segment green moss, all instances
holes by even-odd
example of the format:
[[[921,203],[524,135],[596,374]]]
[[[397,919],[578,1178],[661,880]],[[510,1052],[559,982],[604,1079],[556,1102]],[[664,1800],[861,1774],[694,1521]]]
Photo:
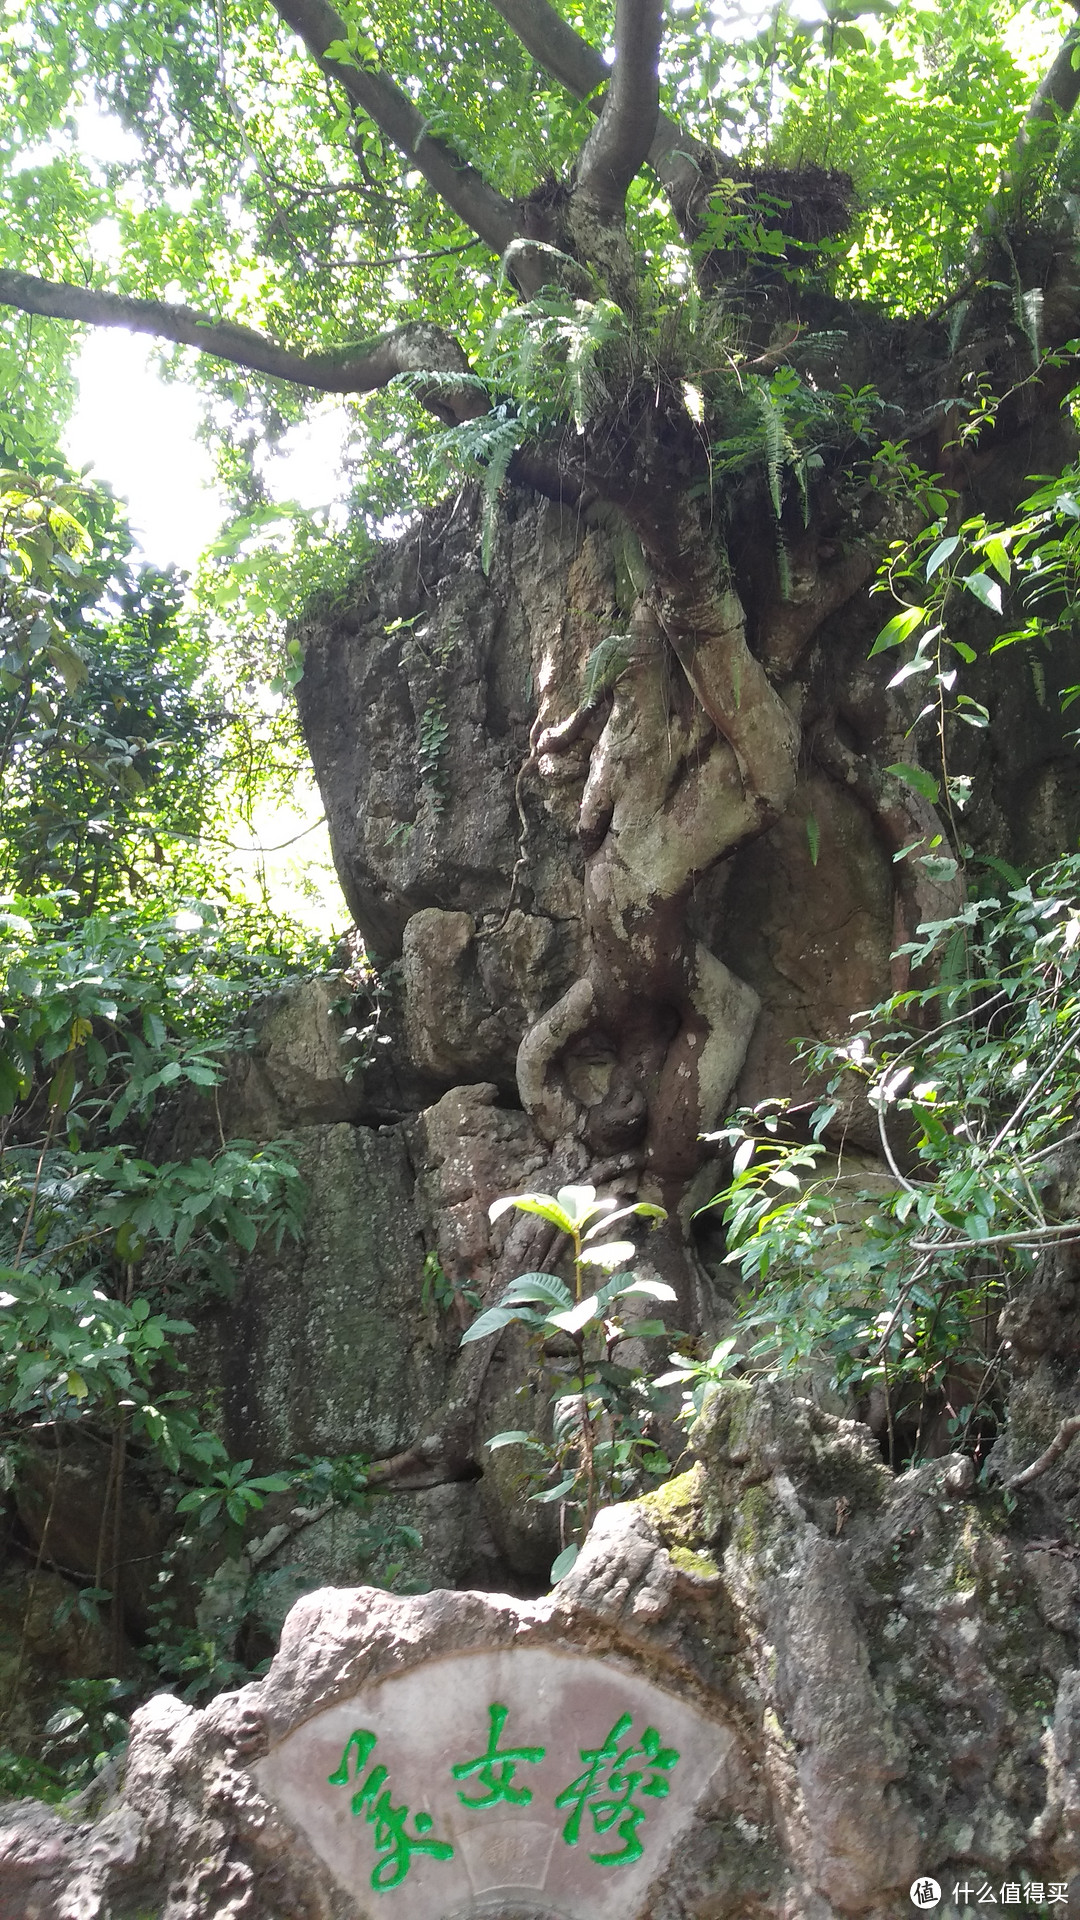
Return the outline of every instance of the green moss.
[[[733,1521],[733,1538],[738,1551],[749,1556],[763,1545],[771,1523],[775,1521],[777,1514],[776,1502],[768,1487],[762,1484],[747,1487],[738,1504]]]
[[[711,1578],[718,1577],[720,1569],[714,1557],[705,1552],[698,1552],[676,1545],[668,1548],[669,1556],[673,1564],[682,1571],[703,1578]]]
[[[696,1556],[706,1540],[703,1515],[704,1477],[703,1468],[698,1464],[688,1472],[678,1476],[642,1497],[638,1503],[654,1523],[662,1541],[674,1558],[673,1549],[679,1549]]]

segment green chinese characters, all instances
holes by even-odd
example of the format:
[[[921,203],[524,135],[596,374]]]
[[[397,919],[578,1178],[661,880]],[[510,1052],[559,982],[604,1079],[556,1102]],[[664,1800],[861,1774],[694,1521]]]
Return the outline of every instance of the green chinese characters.
[[[662,1799],[671,1791],[668,1776],[681,1757],[675,1749],[662,1747],[658,1730],[647,1726],[639,1744],[621,1743],[632,1728],[632,1716],[625,1712],[615,1723],[601,1747],[579,1750],[587,1770],[555,1797],[556,1810],[570,1810],[561,1835],[568,1846],[578,1845],[583,1817],[587,1810],[597,1837],[614,1830],[623,1843],[618,1849],[591,1853],[594,1863],[604,1866],[624,1865],[641,1857],[644,1848],[637,1831],[647,1810],[635,1804],[635,1797]],[[539,1763],[547,1753],[545,1747],[499,1747],[509,1710],[502,1704],[491,1704],[489,1708],[489,1737],[487,1751],[473,1760],[452,1766],[453,1778],[460,1780],[476,1775],[485,1793],[473,1798],[459,1791],[458,1798],[466,1807],[482,1810],[502,1802],[524,1806],[532,1800],[532,1789],[513,1785],[516,1768],[523,1763]]]
[[[583,1816],[587,1808],[597,1837],[615,1829],[624,1844],[616,1851],[591,1853],[592,1860],[601,1867],[626,1864],[641,1857],[644,1848],[636,1831],[647,1811],[634,1804],[635,1795],[656,1799],[667,1798],[671,1782],[666,1778],[681,1757],[676,1750],[662,1747],[657,1729],[647,1727],[638,1745],[629,1742],[620,1750],[619,1744],[632,1728],[632,1716],[625,1712],[615,1723],[601,1747],[580,1750],[580,1758],[587,1763],[586,1770],[554,1799],[557,1810],[571,1809],[562,1833],[565,1843],[577,1846]]]
[[[517,1766],[522,1763],[539,1763],[545,1756],[546,1748],[538,1746],[500,1749],[498,1745],[509,1711],[505,1705],[492,1703],[488,1708],[490,1725],[487,1752],[473,1760],[455,1765],[450,1769],[456,1781],[478,1775],[478,1784],[485,1789],[481,1796],[471,1797],[459,1791],[457,1798],[466,1806],[478,1809],[487,1808],[502,1802],[512,1805],[526,1805],[532,1801],[532,1790],[527,1787],[515,1787],[512,1783]]]
[[[555,1797],[554,1809],[567,1814],[561,1835],[567,1846],[578,1846],[586,1819],[597,1839],[610,1834],[623,1844],[589,1853],[592,1861],[602,1867],[626,1865],[641,1858],[644,1848],[638,1830],[648,1810],[637,1801],[666,1799],[671,1789],[669,1776],[681,1757],[677,1750],[663,1746],[657,1729],[647,1726],[636,1744],[631,1737],[632,1714],[623,1712],[599,1747],[578,1749],[586,1769]],[[381,1894],[400,1886],[417,1854],[445,1862],[455,1855],[451,1843],[429,1837],[434,1823],[431,1814],[392,1806],[387,1767],[375,1764],[360,1781],[378,1740],[372,1731],[360,1728],[351,1734],[329,1784],[349,1786],[352,1761],[352,1814],[362,1815],[373,1827],[377,1859],[369,1884]],[[517,1782],[518,1768],[542,1763],[548,1750],[540,1745],[501,1745],[510,1709],[498,1701],[488,1706],[489,1729],[486,1751],[449,1768],[455,1782],[470,1782],[478,1792],[457,1791],[457,1800],[473,1813],[501,1805],[520,1809],[533,1802],[534,1788]]]
[[[407,1832],[409,1808],[394,1808],[387,1785],[388,1771],[383,1765],[373,1767],[352,1797],[351,1810],[354,1815],[362,1814],[374,1827],[374,1841],[377,1857],[370,1884],[379,1893],[391,1891],[405,1879],[415,1854],[425,1854],[439,1860],[448,1860],[453,1857],[454,1848],[447,1842],[427,1838],[434,1823],[430,1815],[422,1811],[416,1813],[413,1834]],[[331,1785],[347,1785],[349,1781],[349,1760],[355,1750],[354,1785],[375,1748],[378,1736],[367,1730],[361,1729],[353,1732],[345,1746],[339,1766],[328,1778]]]

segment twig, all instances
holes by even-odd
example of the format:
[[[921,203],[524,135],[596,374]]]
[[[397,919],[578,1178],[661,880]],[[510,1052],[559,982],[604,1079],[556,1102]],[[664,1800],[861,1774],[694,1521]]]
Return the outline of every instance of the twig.
[[[1053,1440],[1044,1452],[1026,1469],[1010,1478],[1006,1483],[1008,1490],[1013,1491],[1029,1485],[1046,1473],[1059,1457],[1064,1454],[1073,1440],[1080,1432],[1080,1416],[1072,1416],[1063,1419]]]
[[[910,1193],[915,1193],[917,1190],[901,1171],[896,1161],[887,1135],[884,1116],[885,1108],[884,1085],[882,1085],[876,1105],[879,1136],[886,1161],[897,1182]]]
[[[1031,1227],[990,1235],[980,1239],[941,1240],[930,1242],[914,1240],[910,1243],[913,1249],[920,1252],[945,1254],[950,1255],[957,1252],[976,1251],[995,1245],[1008,1245],[1022,1247],[1041,1244],[1053,1239],[1080,1239],[1080,1220],[1043,1227]]]
[[[114,1659],[118,1672],[123,1654],[122,1565],[123,1498],[127,1449],[127,1414],[123,1412],[115,1435],[116,1467],[114,1480],[111,1549],[111,1633]]]
[[[44,1163],[51,1141],[57,1110],[55,1106],[50,1110],[46,1132],[37,1164],[31,1193],[21,1235],[15,1257],[15,1267],[19,1267],[35,1215]]]
[[[902,1286],[895,1306],[891,1314],[872,1357],[876,1359],[884,1356],[887,1352],[888,1344],[900,1314],[914,1287],[923,1276],[929,1265],[929,1261],[925,1260],[919,1263],[907,1282]]]
[[[255,854],[264,855],[287,849],[326,823],[325,811],[318,819],[285,841],[268,847],[258,843],[248,847],[239,846],[227,839],[220,842],[232,852],[243,854]]]
[[[1075,1042],[1071,1036],[1055,1054],[1047,1065],[1037,1077],[1018,1104],[1014,1111],[1002,1125],[987,1149],[988,1154],[993,1153],[1002,1143],[1008,1134],[1012,1130],[1045,1082],[1050,1077],[1067,1053],[1073,1050]]]
[[[422,252],[405,251],[397,254],[346,259],[309,259],[309,268],[329,271],[364,268],[381,268],[399,265],[410,265],[460,255],[483,244],[478,237],[467,242]]]

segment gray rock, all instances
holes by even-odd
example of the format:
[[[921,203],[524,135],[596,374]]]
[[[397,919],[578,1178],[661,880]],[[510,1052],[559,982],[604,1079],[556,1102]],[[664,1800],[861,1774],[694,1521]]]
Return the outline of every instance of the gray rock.
[[[11,1803],[0,1814],[2,1920],[125,1920],[141,1911],[172,1920],[368,1920],[375,1913],[448,1920],[486,1913],[606,1920],[610,1885],[624,1886],[619,1920],[898,1920],[915,1875],[932,1874],[946,1887],[975,1878],[1066,1887],[1080,1868],[1080,1675],[1074,1626],[1049,1622],[1030,1560],[1004,1532],[996,1503],[959,1484],[954,1457],[893,1480],[867,1431],[776,1389],[754,1392],[736,1383],[717,1395],[694,1433],[703,1465],[644,1501],[601,1513],[572,1572],[541,1602],[445,1590],[408,1599],[371,1589],[313,1592],[294,1606],[267,1677],[196,1712],[165,1695],[136,1714],[124,1785],[94,1821]],[[507,1705],[506,1740],[527,1741],[530,1715],[553,1783],[610,1713],[614,1686],[633,1721],[675,1730],[671,1794],[636,1802],[656,1851],[618,1883],[578,1872],[537,1773],[526,1825],[505,1805],[479,1851],[444,1773],[450,1747],[471,1759],[489,1695]],[[422,1855],[407,1898],[370,1892],[370,1878],[390,1849],[367,1810],[363,1771],[386,1758],[391,1806],[431,1807],[430,1837],[455,1850],[445,1881]],[[357,1727],[371,1737],[364,1755],[347,1745]],[[331,1770],[355,1789],[357,1816]],[[466,1864],[474,1891],[453,1891]]]
[[[305,1235],[300,1247],[286,1243],[278,1255],[260,1250],[240,1268],[235,1302],[206,1318],[217,1337],[216,1363],[227,1442],[234,1456],[276,1466],[296,1453],[334,1456],[355,1452],[388,1456],[409,1445],[445,1395],[447,1355],[426,1324],[420,1301],[424,1248],[416,1220],[411,1171],[400,1131],[337,1125],[302,1129],[295,1136],[298,1163],[309,1193]]]

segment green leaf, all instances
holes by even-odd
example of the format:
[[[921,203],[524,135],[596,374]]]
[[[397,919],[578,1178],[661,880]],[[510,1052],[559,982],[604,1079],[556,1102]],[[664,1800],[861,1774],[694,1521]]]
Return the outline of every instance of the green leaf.
[[[985,730],[990,725],[990,715],[988,709],[980,702],[965,694],[960,694],[957,699],[958,717],[970,725],[980,730]]]
[[[609,1293],[608,1286],[601,1290],[600,1298],[605,1305],[610,1300],[633,1295],[649,1297],[662,1300],[677,1300],[677,1292],[667,1283],[645,1277],[631,1276],[627,1277],[625,1284],[620,1284]]]
[[[501,1331],[505,1326],[513,1322],[535,1325],[543,1323],[543,1317],[525,1307],[509,1308],[496,1306],[486,1310],[462,1333],[461,1345],[471,1343]]]
[[[608,1231],[616,1222],[626,1218],[637,1217],[658,1222],[667,1218],[667,1211],[662,1207],[652,1203],[638,1201],[606,1213],[604,1217],[588,1228],[582,1237],[584,1242],[588,1242],[598,1234]],[[597,1202],[597,1208],[605,1203]]]
[[[576,1563],[580,1550],[575,1543],[563,1549],[552,1564],[550,1571],[550,1581],[553,1586],[557,1584],[571,1571]]]
[[[568,1309],[551,1313],[548,1317],[548,1324],[573,1335],[598,1317],[599,1309],[598,1295],[588,1295]]]
[[[924,608],[912,606],[905,608],[891,619],[879,633],[867,657],[872,658],[885,651],[903,644],[926,618],[926,612]]]
[[[580,1226],[590,1217],[596,1206],[596,1189],[590,1185],[577,1185],[560,1188],[556,1197],[558,1206],[575,1226]]]
[[[809,813],[806,817],[805,826],[810,858],[812,866],[817,867],[820,848],[820,834],[818,824],[814,813]]]
[[[939,783],[922,768],[906,763],[895,763],[887,767],[886,771],[913,789],[932,804],[936,804],[940,794]]]
[[[69,643],[54,642],[47,648],[47,656],[50,662],[61,674],[67,694],[75,694],[88,682],[89,668],[80,651]]]
[[[733,1159],[733,1173],[736,1178],[746,1171],[754,1157],[758,1143],[756,1139],[751,1136],[740,1142]]]
[[[921,856],[919,863],[932,881],[939,884],[947,883],[953,880],[959,870],[957,861],[950,857]]]
[[[519,1276],[509,1283],[499,1303],[503,1307],[522,1302],[537,1302],[550,1307],[561,1308],[572,1305],[573,1295],[565,1283],[555,1275],[541,1272],[531,1272]]]
[[[591,1263],[610,1270],[636,1257],[637,1249],[633,1243],[628,1241],[613,1241],[582,1247],[580,1257],[582,1263]]]
[[[566,1476],[553,1488],[532,1494],[529,1499],[537,1503],[546,1504],[564,1500],[576,1487],[578,1483],[578,1476],[575,1472]]]
[[[489,1208],[489,1218],[493,1223],[512,1208],[544,1218],[568,1235],[572,1234],[575,1222],[552,1196],[540,1194],[524,1194],[515,1196],[505,1196],[495,1201]]]
[[[1002,608],[1001,585],[984,572],[978,571],[963,577],[961,585],[986,608],[1000,615]]]
[[[960,544],[960,535],[953,535],[942,539],[935,547],[926,564],[925,577],[928,582],[938,570],[955,552]]]
[[[70,1106],[75,1093],[76,1073],[74,1056],[69,1053],[65,1057],[51,1081],[48,1093],[49,1107],[65,1113]]]
[[[12,1113],[20,1095],[21,1077],[18,1071],[6,1053],[0,1052],[0,1115],[6,1116]]]

